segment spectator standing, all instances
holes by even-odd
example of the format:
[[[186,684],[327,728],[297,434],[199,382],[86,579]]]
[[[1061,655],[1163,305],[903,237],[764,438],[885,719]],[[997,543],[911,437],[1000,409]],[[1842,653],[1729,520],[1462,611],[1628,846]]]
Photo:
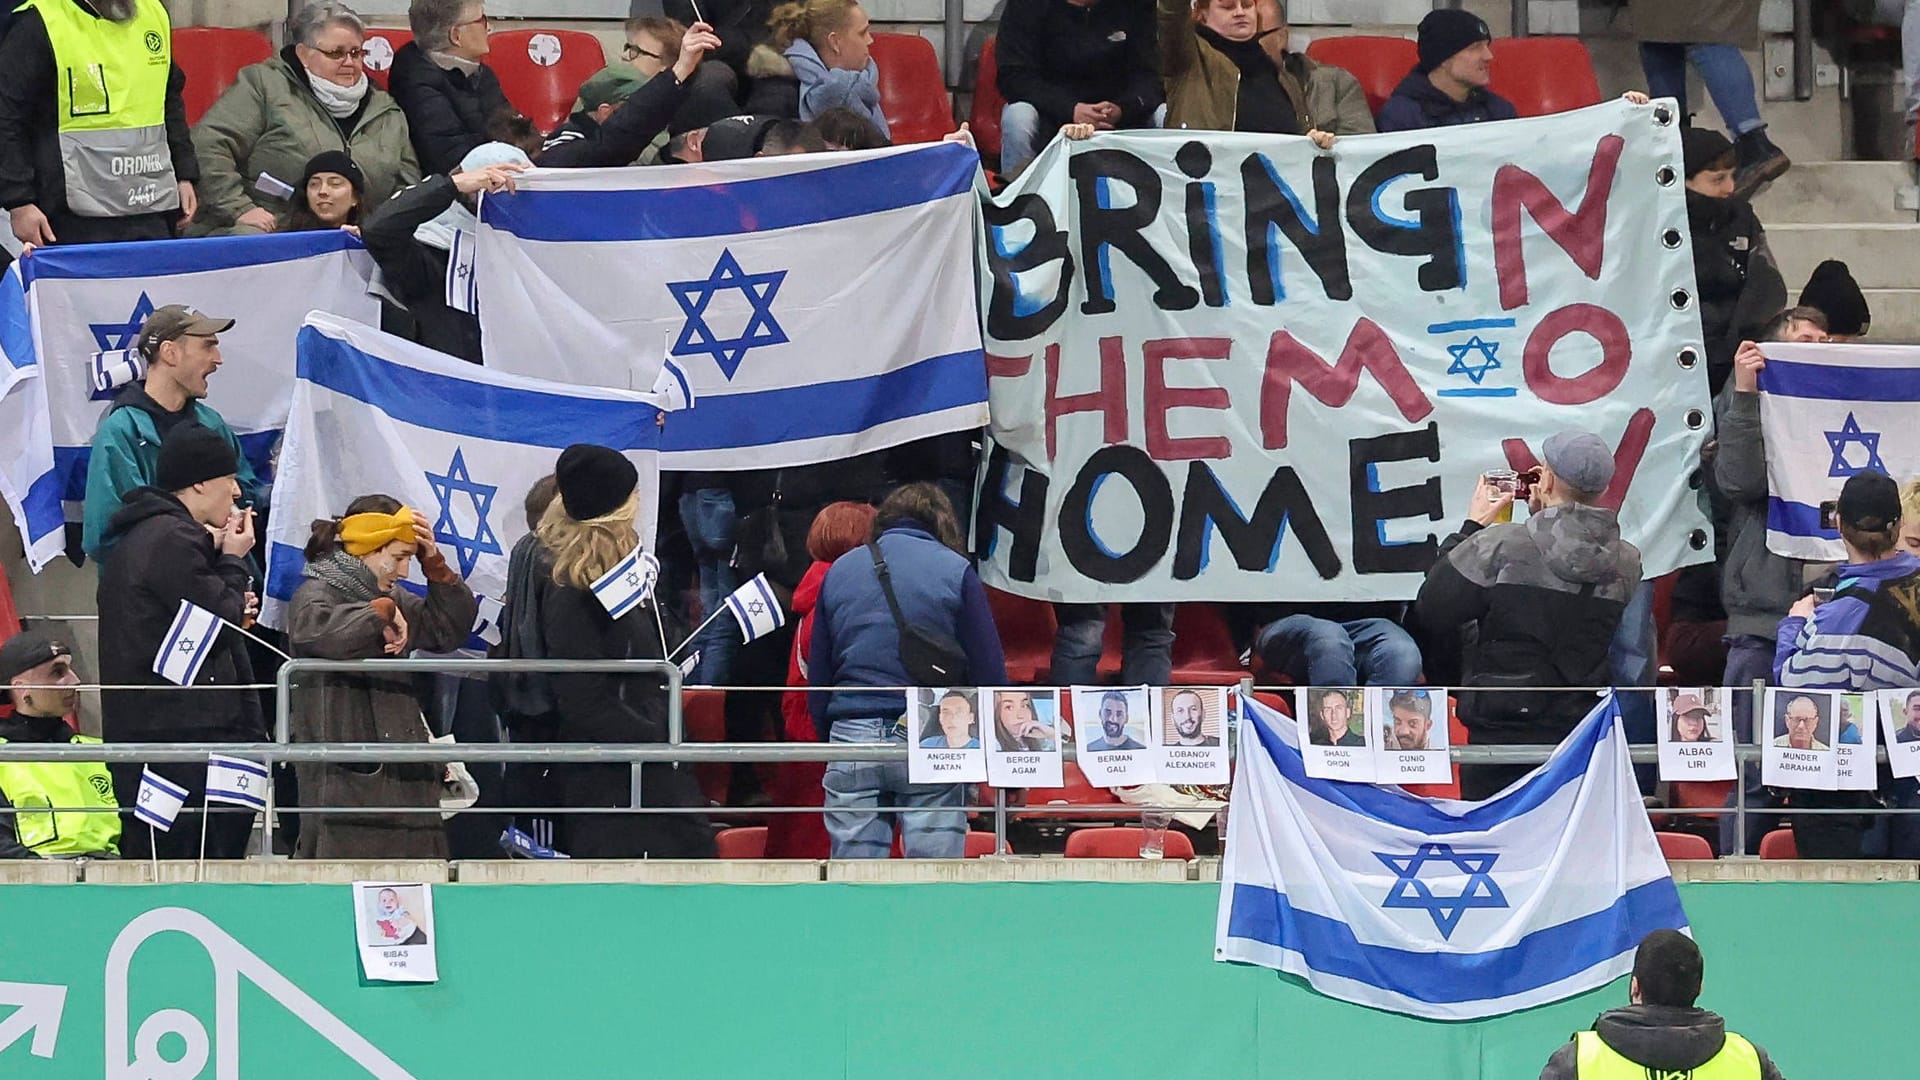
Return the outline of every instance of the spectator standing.
[[[835,688],[835,692],[810,694],[809,706],[819,738],[834,743],[907,743],[906,694],[862,687],[906,687],[916,682],[902,659],[902,624],[956,643],[967,664],[956,684],[996,686],[1006,681],[1004,658],[982,583],[962,550],[965,540],[948,499],[935,484],[917,483],[898,488],[879,506],[871,545],[851,550],[835,561],[823,580],[812,627],[809,686]],[[954,809],[965,803],[966,784],[909,784],[906,762],[832,762],[824,777],[826,821],[833,858],[887,858],[894,829],[873,809],[886,803],[910,808],[900,813],[903,848],[909,858],[960,858],[964,853],[966,814]],[[901,615],[897,623],[887,593],[889,585]]]
[[[669,130],[676,133],[701,127],[739,112],[736,75],[725,63],[715,62],[698,65],[688,83],[687,96],[675,114]],[[629,19],[624,28],[626,40],[622,48],[622,59],[644,78],[650,79],[675,68],[688,26],[675,20],[656,16]],[[707,59],[715,59],[716,52],[708,51]]]
[[[1829,259],[1818,264],[1801,291],[1797,304],[1819,311],[1826,319],[1829,341],[1847,343],[1868,335],[1871,322],[1871,313],[1863,292],[1853,277],[1847,264],[1839,260]]]
[[[1145,0],[1007,0],[996,40],[997,88],[1007,103],[1002,110],[1001,174],[1017,176],[1052,132],[1069,123],[1092,124],[1098,131],[1159,126],[1164,119],[1165,96],[1160,85],[1153,7]]]
[[[193,229],[196,234],[270,232],[298,198],[303,165],[328,149],[343,152],[359,171],[367,199],[376,205],[418,178],[419,170],[404,114],[391,96],[372,86],[363,68],[365,27],[357,13],[334,0],[316,0],[297,11],[288,28],[290,43],[276,56],[241,70],[236,79],[193,128],[193,142],[204,173],[201,188],[203,208]]]
[[[1741,50],[1760,49],[1759,18],[1761,0],[1691,0],[1687,3],[1644,3],[1633,6],[1632,18],[1650,96],[1675,98],[1683,117],[1690,116],[1686,72],[1689,62],[1701,76],[1727,129],[1734,133],[1738,160],[1733,194],[1744,200],[1762,184],[1784,174],[1792,163],[1767,137],[1765,121],[1760,117],[1753,79]]]
[[[1731,370],[1736,343],[1757,337],[1770,319],[1786,305],[1786,288],[1759,220],[1746,200],[1734,197],[1735,149],[1723,134],[1707,129],[1688,127],[1682,133],[1687,207],[1711,394],[1718,396]]]
[[[1123,629],[1121,680],[1124,684],[1164,686],[1171,680],[1175,604],[1132,602],[1119,605]],[[1053,603],[1057,630],[1050,660],[1049,680],[1056,685],[1091,685],[1099,682],[1098,666],[1103,652],[1108,609],[1104,603]]]
[[[578,443],[562,452],[554,470],[558,493],[541,518],[536,546],[523,569],[530,581],[508,580],[509,595],[527,598],[538,619],[537,655],[550,660],[662,660],[666,653],[652,597],[616,620],[592,593],[591,584],[638,547],[638,474],[633,464],[613,449]],[[555,737],[562,742],[605,744],[664,743],[668,736],[665,682],[657,676],[630,676],[599,673],[553,673],[546,679],[554,701]],[[713,835],[704,814],[654,813],[575,813],[560,825],[560,848],[574,858],[702,858],[714,855]],[[632,777],[629,765],[583,763],[554,766],[553,773],[564,805],[576,808],[631,808]],[[707,803],[691,772],[669,762],[641,765],[640,790],[646,807],[697,808]]]
[[[1411,130],[1516,118],[1514,105],[1490,91],[1492,54],[1490,29],[1480,17],[1462,9],[1437,9],[1424,16],[1418,27],[1418,61],[1412,72],[1399,84],[1377,113],[1378,129],[1383,132]]]
[[[368,495],[353,500],[340,518],[316,520],[304,552],[306,565],[287,612],[287,634],[294,657],[349,660],[404,656],[414,648],[447,653],[465,646],[477,614],[477,599],[438,550],[427,518],[386,495]],[[418,763],[295,765],[302,799],[310,805],[330,807],[413,807],[425,813],[314,814],[301,829],[295,857],[326,859],[446,859],[450,848],[439,814],[444,767]],[[296,689],[291,732],[295,741],[318,742],[422,744],[431,738],[410,678],[405,675],[332,675]],[[424,598],[400,587],[416,554],[428,585]]]
[[[210,317],[183,305],[168,305],[155,310],[143,324],[133,346],[147,365],[145,379],[123,387],[102,419],[91,444],[83,509],[83,549],[87,556],[103,564],[114,542],[110,522],[131,491],[156,482],[163,439],[175,428],[191,421],[227,441],[237,459],[236,473],[244,500],[252,506],[266,507],[267,486],[258,479],[234,435],[219,414],[204,403],[210,378],[222,364],[218,335],[233,327],[235,320]]]
[[[645,78],[629,64],[609,65],[587,79],[578,92],[582,106],[547,141],[535,158],[542,167],[615,167],[634,163],[657,139],[664,139],[670,122],[686,100],[691,80],[706,53],[718,42],[706,24],[696,24],[685,32],[674,65],[664,77]]]
[[[35,0],[16,9],[0,48],[0,205],[8,210],[13,233],[22,244],[93,243],[167,238],[196,217],[199,171],[181,98],[186,79],[171,57],[171,23],[161,0]]]
[[[89,762],[0,762],[0,860],[36,858],[117,857],[121,827],[108,769],[104,764]],[[44,633],[29,630],[15,635],[0,646],[0,686],[5,684],[10,713],[0,713],[0,744],[99,744],[99,739],[77,734],[65,718],[78,708],[77,678],[67,644]]]
[[[1609,685],[1609,648],[1642,575],[1639,551],[1621,538],[1616,512],[1595,504],[1612,481],[1615,465],[1611,450],[1599,436],[1570,430],[1546,439],[1529,498],[1530,516],[1523,522],[1493,523],[1514,497],[1481,479],[1466,524],[1445,541],[1417,596],[1415,611],[1431,652],[1460,656],[1461,686],[1498,688],[1460,695],[1459,715],[1475,744],[1555,744],[1565,738],[1596,704],[1592,692],[1527,690],[1531,687],[1595,687]],[[1532,769],[1530,765],[1462,767],[1461,797],[1475,801],[1491,796]]]
[[[256,543],[253,514],[234,505],[243,492],[236,476],[242,461],[228,436],[194,422],[174,426],[162,441],[152,484],[132,490],[106,527],[115,557],[103,567],[97,594],[102,683],[139,689],[102,691],[103,735],[108,742],[260,742],[268,737],[256,691],[239,688],[254,681],[244,637],[221,625],[191,687],[177,687],[153,671],[153,661],[173,629],[182,601],[189,601],[232,625],[241,625],[258,610],[247,558]],[[185,807],[170,833],[132,827],[124,836],[122,850],[127,858],[196,858],[199,854],[206,775],[205,764],[165,763],[147,767],[188,791]],[[205,821],[205,857],[225,859],[244,857],[254,813],[222,810]],[[126,764],[110,768],[121,807],[135,806],[143,766]]]
[[[890,140],[892,136],[880,103],[877,63],[871,57],[872,34],[868,15],[856,0],[803,0],[778,5],[769,19],[775,42],[793,69],[800,86],[799,119],[810,120],[823,110],[837,106],[847,107],[867,118]]]
[[[490,126],[500,114],[512,112],[496,75],[483,62],[489,51],[490,21],[480,0],[413,0],[408,9],[409,22],[414,39],[396,51],[389,73],[388,89],[405,114],[419,166],[424,175],[452,173],[472,150],[490,140]]]
[[[1285,51],[1290,32],[1278,0],[1205,0],[1193,9],[1181,0],[1159,0],[1159,31],[1167,85],[1167,125],[1182,128],[1307,135],[1324,149],[1340,134],[1371,133],[1375,128],[1359,83],[1349,72]]]
[[[291,232],[347,228],[357,234],[365,197],[365,181],[357,165],[343,151],[325,151],[309,160],[304,168],[290,206],[276,224],[276,231]]]

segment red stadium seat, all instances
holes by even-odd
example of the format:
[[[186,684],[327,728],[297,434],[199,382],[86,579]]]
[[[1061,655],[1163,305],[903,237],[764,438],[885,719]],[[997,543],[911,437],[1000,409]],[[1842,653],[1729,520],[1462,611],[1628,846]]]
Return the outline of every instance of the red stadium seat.
[[[1498,38],[1492,42],[1493,53],[1491,91],[1511,102],[1522,117],[1552,114],[1599,103],[1603,99],[1586,45],[1571,37]]]
[[[717,858],[743,860],[765,858],[768,829],[764,825],[721,829],[715,836]]]
[[[964,858],[975,858],[995,854],[995,836],[992,832],[969,831],[966,836]],[[1010,845],[1003,845],[1000,854],[1013,854]]]
[[[1063,786],[1058,788],[1031,788],[1026,791],[1026,807],[1103,806],[1116,804],[1121,801],[1106,789],[1093,786],[1075,761],[1063,762]],[[1072,821],[1123,819],[1137,816],[1132,809],[1114,809],[1042,814],[1030,811],[1016,812],[1015,817],[1047,824],[1060,824]]]
[[[1674,809],[1712,809],[1726,806],[1728,797],[1732,792],[1736,781],[1674,781],[1669,786],[1669,802]]]
[[[1355,76],[1364,90],[1370,111],[1377,112],[1396,86],[1411,72],[1418,60],[1416,44],[1406,38],[1356,35],[1315,39],[1307,46],[1306,55],[1315,61],[1343,68]]]
[[[969,123],[976,144],[983,157],[998,157],[1001,146],[1001,113],[1006,103],[997,86],[996,38],[989,38],[982,47],[978,64]]]
[[[1763,860],[1794,860],[1799,858],[1796,840],[1791,828],[1780,828],[1769,831],[1762,837],[1759,850],[1759,858]]]
[[[890,128],[892,141],[895,145],[936,141],[955,130],[952,106],[934,49],[930,41],[915,34],[874,33],[871,54],[879,70],[879,90],[883,112]]]
[[[1089,858],[1128,859],[1137,858],[1146,831],[1139,827],[1119,827],[1115,826],[1076,830],[1067,837],[1064,855],[1068,858]],[[1191,860],[1195,855],[1191,842],[1185,834],[1169,827],[1164,838],[1164,857],[1168,859]]]
[[[684,738],[690,742],[725,742],[725,691],[718,689],[688,689],[682,691]],[[731,765],[716,762],[693,765],[694,773],[705,795],[714,805],[725,805],[730,784]]]
[[[275,52],[271,40],[256,30],[218,27],[189,27],[172,30],[172,59],[185,76],[183,99],[188,124],[196,124],[227,87],[233,85],[241,68],[269,59]]]
[[[990,609],[1003,644],[1009,680],[1017,685],[1035,684],[1050,667],[1055,628],[1053,611],[1050,604],[990,588],[987,592]]]
[[[377,87],[383,90],[387,88],[389,73],[394,55],[413,39],[410,30],[389,28],[368,28],[363,43],[367,53],[363,64],[369,80]]]
[[[1715,856],[1712,847],[1704,838],[1688,833],[1657,831],[1655,835],[1660,845],[1663,856],[1669,860],[1712,860]]]
[[[553,29],[500,31],[490,35],[490,52],[484,61],[495,73],[509,102],[544,132],[551,132],[567,119],[578,96],[580,84],[607,64],[602,47],[595,35],[580,31]]]

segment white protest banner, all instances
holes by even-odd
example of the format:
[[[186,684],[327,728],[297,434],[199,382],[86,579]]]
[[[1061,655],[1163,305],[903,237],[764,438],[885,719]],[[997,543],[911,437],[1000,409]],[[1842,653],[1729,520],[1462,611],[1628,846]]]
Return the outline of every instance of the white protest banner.
[[[1689,481],[1711,422],[1673,106],[1611,103],[1551,117],[1343,139],[1327,152],[1303,138],[1176,131],[1103,133],[1083,142],[1057,141],[984,210],[982,301],[993,422],[973,530],[988,585],[1057,602],[1410,599],[1486,469],[1533,467],[1545,437],[1570,427],[1592,431],[1616,448],[1617,474],[1600,502],[1620,510],[1624,537],[1639,546],[1648,577],[1710,558],[1708,526]]]
[[[1151,726],[1157,740],[1157,779],[1168,784],[1222,784],[1230,781],[1231,763],[1225,735],[1229,722],[1228,690],[1221,687],[1156,688],[1152,691],[1153,715]]]
[[[370,981],[417,983],[438,982],[436,940],[431,884],[419,883],[383,882],[355,882],[352,887],[357,941],[364,977]]]
[[[1838,695],[1831,692],[1769,687],[1765,696],[1767,722],[1756,733],[1763,743],[1762,782],[1770,786],[1822,790],[1837,790],[1838,772],[1833,745]]]
[[[1837,720],[1836,724],[1835,759],[1836,785],[1839,790],[1873,791],[1877,786],[1876,767],[1877,732],[1872,711],[1875,704],[1875,696],[1868,694],[1841,694],[1836,697]]]
[[[1059,691],[1049,689],[982,688],[975,692],[978,703],[990,703],[989,715],[991,722],[983,725],[990,735],[986,741],[988,782],[997,787],[1058,787],[1063,784],[1064,771],[1059,732]]]
[[[1447,724],[1448,696],[1446,689],[1427,687],[1369,687],[1368,714],[1376,718],[1379,730],[1376,746],[1376,782],[1400,784],[1446,784],[1453,780]]]
[[[1295,690],[1295,714],[1301,751],[1307,776],[1317,779],[1331,779],[1358,782],[1374,782],[1378,773],[1369,715],[1370,695],[1362,688],[1303,688]]]
[[[987,780],[986,754],[981,741],[977,690],[970,688],[935,688],[916,691],[910,707],[909,736],[909,783],[981,782]]]
[[[1920,775],[1920,689],[1881,690],[1878,694],[1879,708],[1890,770],[1896,778],[1912,778]]]
[[[477,272],[483,342],[489,367],[584,385],[653,387],[670,352],[693,405],[670,416],[663,437],[664,469],[772,468],[829,461],[986,423],[986,384],[973,279],[976,153],[953,143],[845,153],[810,154],[658,168],[536,170],[517,179],[515,191],[483,200]]]
[[[1101,787],[1129,786],[1155,780],[1156,755],[1148,747],[1151,708],[1148,687],[1105,688],[1076,686],[1071,689],[1073,723],[1078,764],[1091,784]]]
[[[1721,687],[1698,687],[1656,690],[1658,773],[1662,781],[1714,781],[1736,779],[1736,764],[1731,725],[1727,708],[1729,696]]]

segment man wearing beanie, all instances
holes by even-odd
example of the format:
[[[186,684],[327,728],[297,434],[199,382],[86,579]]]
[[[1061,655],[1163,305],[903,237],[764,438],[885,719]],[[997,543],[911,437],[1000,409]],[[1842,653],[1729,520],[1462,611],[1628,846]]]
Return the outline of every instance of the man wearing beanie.
[[[94,762],[0,762],[0,859],[99,857],[117,857],[120,823],[107,766]],[[70,649],[65,643],[37,630],[15,634],[0,649],[0,693],[11,712],[0,712],[0,744],[88,744],[100,741],[77,734],[64,718],[77,709],[79,679],[73,669]]]
[[[1705,344],[1710,393],[1718,395],[1732,369],[1734,353],[1740,340],[1755,338],[1786,303],[1786,288],[1758,218],[1747,202],[1733,197],[1736,155],[1732,143],[1716,130],[1694,127],[1682,128],[1685,193],[1696,274],[1697,296]]]
[[[1640,552],[1621,538],[1616,512],[1596,505],[1613,480],[1615,465],[1610,447],[1594,433],[1565,430],[1542,443],[1539,464],[1530,474],[1529,515],[1523,522],[1494,523],[1515,499],[1483,479],[1475,490],[1466,524],[1445,541],[1419,592],[1414,610],[1426,647],[1427,672],[1458,671],[1457,685],[1494,687],[1595,687],[1611,685],[1609,649],[1641,577]],[[1569,734],[1596,701],[1590,692],[1501,691],[1459,694],[1459,715],[1475,744],[1556,744]],[[1532,769],[1532,765],[1462,767],[1462,798],[1486,799]]]
[[[1798,304],[1821,312],[1826,318],[1829,340],[1838,343],[1845,343],[1867,335],[1870,325],[1871,315],[1863,292],[1853,277],[1847,263],[1829,258],[1817,266],[1802,289]]]
[[[1376,114],[1377,126],[1381,132],[1411,130],[1515,118],[1517,112],[1511,103],[1489,91],[1492,57],[1490,28],[1479,16],[1461,9],[1437,9],[1427,14],[1418,25],[1418,62]]]
[[[218,335],[232,328],[235,320],[210,316],[184,305],[167,305],[155,310],[144,322],[133,347],[146,367],[145,378],[122,388],[103,417],[91,443],[84,494],[82,548],[86,555],[104,566],[111,548],[107,525],[131,490],[154,483],[159,450],[166,435],[182,423],[192,422],[222,437],[239,461],[235,474],[246,501],[265,507],[267,490],[241,451],[239,442],[218,413],[204,403],[211,377],[222,364]]]
[[[191,688],[180,689],[153,672],[155,656],[171,634],[183,599],[239,626],[258,608],[246,557],[256,543],[252,512],[236,509],[238,458],[226,436],[191,422],[174,427],[161,443],[153,485],[133,489],[106,528],[115,555],[102,570],[98,595],[101,682],[144,689],[102,692],[103,736],[110,742],[253,742],[267,738],[257,694],[251,690],[208,690],[201,687],[236,687],[254,682],[244,638],[232,629],[220,628]],[[188,790],[187,808],[171,832],[152,833],[142,825],[127,828],[122,849],[128,858],[148,858],[150,843],[160,858],[194,858],[200,853],[197,808],[204,799],[205,765],[168,763],[151,765],[154,771]],[[251,813],[219,812],[207,822],[207,857],[243,858],[252,823]],[[125,763],[111,769],[120,804],[130,808],[136,801],[142,765]]]

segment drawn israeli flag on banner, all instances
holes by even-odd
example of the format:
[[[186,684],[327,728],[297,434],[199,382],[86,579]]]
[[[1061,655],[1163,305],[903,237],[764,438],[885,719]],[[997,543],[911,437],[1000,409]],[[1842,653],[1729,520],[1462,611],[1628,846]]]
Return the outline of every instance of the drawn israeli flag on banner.
[[[134,816],[160,831],[170,831],[188,796],[186,789],[154,773],[149,766],[143,769]]]
[[[358,239],[336,229],[256,236],[47,247],[16,263],[0,281],[0,488],[27,543],[28,564],[36,571],[64,551],[63,525],[70,509],[76,521],[84,490],[90,441],[115,392],[95,379],[134,379],[137,360],[110,357],[97,373],[94,356],[131,348],[145,318],[157,307],[181,303],[237,322],[221,339],[223,367],[210,379],[208,403],[229,423],[259,477],[269,478],[272,450],[284,425],[293,386],[295,333],[309,310],[319,308],[366,322],[378,322],[379,302],[368,291],[375,268]]]
[[[528,531],[522,506],[527,490],[550,473],[562,449],[577,442],[615,448],[633,461],[640,475],[638,496],[643,508],[658,505],[658,411],[650,394],[562,385],[474,366],[346,319],[314,311],[298,333],[298,374],[269,517],[262,623],[283,629],[285,606],[302,579],[304,545],[312,520],[338,517],[352,499],[370,493],[388,494],[428,517],[441,551],[479,596],[492,635],[498,634],[498,601],[504,598],[509,551]],[[640,515],[642,545],[651,544],[652,513]],[[424,578],[417,569],[407,587],[424,591]]]
[[[1821,503],[1836,500],[1846,480],[1858,472],[1875,469],[1903,482],[1920,472],[1920,347],[1908,345],[1837,345],[1769,343],[1761,345],[1768,361],[1759,378],[1761,423],[1765,438],[1768,495],[1768,548],[1781,556],[1818,561],[1844,561],[1845,553],[1836,530],[1821,527]]]
[[[155,673],[179,686],[193,685],[221,629],[222,622],[218,615],[183,599],[168,632],[154,658],[152,668]]]
[[[643,549],[637,547],[591,585],[592,591],[613,618],[619,619],[651,595],[660,570],[659,560]]]
[[[1416,797],[1400,789],[1306,778],[1293,722],[1257,702],[1242,699],[1236,771],[1216,933],[1216,959],[1262,965],[1303,977],[1319,992],[1345,1001],[1429,1019],[1470,1020],[1541,1005],[1597,988],[1630,971],[1635,949],[1647,932],[1689,928],[1635,784],[1616,705],[1611,697],[1597,707],[1544,765],[1493,799],[1478,804]]]
[[[667,353],[685,370],[694,406],[669,418],[662,443],[664,469],[741,469],[791,466],[836,460],[931,435],[985,425],[986,380],[974,281],[977,154],[954,143],[857,152],[800,155],[658,169],[537,169],[518,178],[515,191],[483,199],[478,253],[480,317],[488,366],[585,385],[651,388]]]
[[[726,599],[725,606],[739,624],[744,642],[749,643],[778,629],[785,624],[785,614],[773,591],[765,574],[761,573],[739,587]]]
[[[207,801],[252,807],[259,810],[265,810],[265,797],[270,781],[265,765],[250,760],[214,754],[209,756],[206,786]]]

